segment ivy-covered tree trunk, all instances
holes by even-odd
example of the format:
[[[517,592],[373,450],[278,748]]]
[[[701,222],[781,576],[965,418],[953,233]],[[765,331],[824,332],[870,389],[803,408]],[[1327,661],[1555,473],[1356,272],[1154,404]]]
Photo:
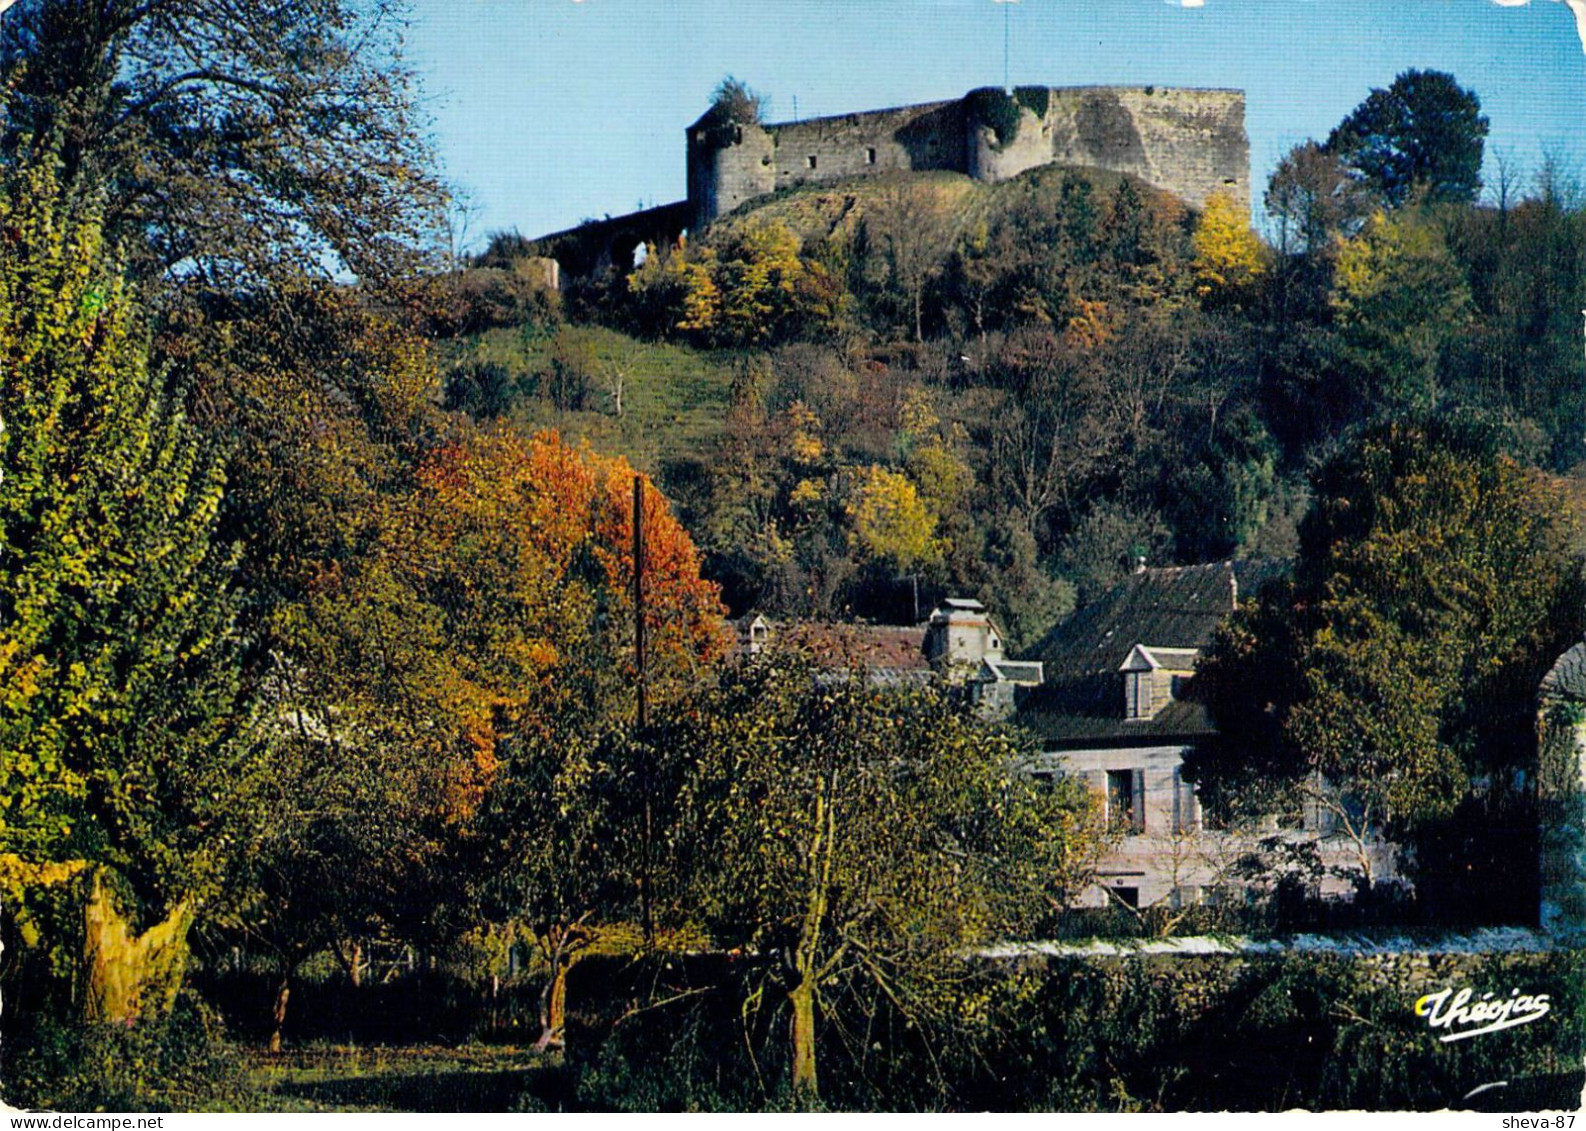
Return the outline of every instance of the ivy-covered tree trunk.
[[[806,1105],[819,1098],[815,1035],[815,1001],[818,982],[817,957],[821,933],[826,923],[832,871],[835,834],[835,813],[830,795],[836,792],[836,774],[833,770],[830,780],[819,782],[812,813],[810,848],[807,866],[809,885],[807,901],[793,958],[795,985],[788,995],[792,1009],[790,1028],[793,1090],[797,1098]]]
[[[253,814],[244,804],[263,745],[242,737],[231,549],[214,540],[224,478],[214,451],[187,421],[163,375],[150,369],[147,329],[90,206],[60,191],[55,152],[18,153],[0,181],[0,420],[0,814],[0,874],[6,897],[31,900],[51,870],[103,867],[85,880],[81,927],[39,939],[52,953],[52,968],[82,970],[72,999],[90,1019],[120,1023],[169,1006],[181,982],[193,909],[220,887]],[[124,878],[140,905],[165,918],[139,935],[113,900],[113,877]]]
[[[185,973],[188,955],[187,936],[193,918],[189,903],[180,903],[163,920],[136,935],[105,888],[103,869],[95,870],[84,909],[84,1015],[86,1020],[125,1025],[146,1014],[168,1012],[174,1003]]]
[[[818,1098],[818,1085],[814,1020],[814,985],[808,980],[799,983],[789,994],[792,1011],[790,1034],[792,1058],[792,1081],[795,1095],[805,1102]]]

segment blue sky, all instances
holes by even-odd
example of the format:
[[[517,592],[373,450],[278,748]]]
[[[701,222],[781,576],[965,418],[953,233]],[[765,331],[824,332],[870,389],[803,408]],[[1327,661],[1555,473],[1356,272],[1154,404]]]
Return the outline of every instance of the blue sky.
[[[716,84],[729,72],[770,96],[773,119],[808,117],[951,97],[1002,81],[1004,5],[980,0],[412,0],[415,23],[408,41],[408,60],[421,78],[446,174],[473,202],[468,238],[476,247],[488,231],[513,228],[531,236],[685,196],[683,129],[703,111]],[[1012,82],[1058,86],[1100,83],[1235,87],[1245,89],[1255,197],[1281,153],[1309,136],[1321,137],[1370,92],[1410,67],[1447,70],[1477,93],[1490,120],[1488,174],[1498,151],[1529,172],[1551,153],[1573,174],[1586,174],[1586,48],[1564,0],[1028,0],[1009,7]]]

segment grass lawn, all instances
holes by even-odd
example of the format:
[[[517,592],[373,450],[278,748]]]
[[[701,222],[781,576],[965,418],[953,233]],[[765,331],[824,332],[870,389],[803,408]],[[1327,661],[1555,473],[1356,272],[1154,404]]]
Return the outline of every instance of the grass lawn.
[[[301,1112],[330,1111],[488,1112],[514,1110],[529,1095],[531,1110],[565,1108],[573,1098],[556,1059],[523,1047],[471,1045],[453,1048],[438,1046],[386,1047],[326,1046],[311,1046],[276,1055],[249,1053],[249,1078],[259,1098],[259,1110]]]

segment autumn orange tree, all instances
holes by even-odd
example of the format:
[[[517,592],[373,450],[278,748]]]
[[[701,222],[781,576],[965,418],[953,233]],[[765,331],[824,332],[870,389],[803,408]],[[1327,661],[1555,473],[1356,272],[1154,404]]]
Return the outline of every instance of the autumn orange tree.
[[[631,802],[633,766],[595,766],[591,751],[602,732],[629,728],[637,670],[633,645],[633,470],[625,461],[571,448],[552,433],[527,439],[508,428],[460,429],[419,464],[410,489],[381,498],[374,540],[362,554],[325,571],[301,608],[303,660],[319,681],[326,714],[306,725],[306,738],[341,767],[343,779],[368,786],[347,808],[349,830],[332,837],[327,857],[362,861],[357,892],[341,900],[326,938],[385,930],[410,939],[429,930],[435,904],[451,902],[459,858],[474,859],[491,879],[478,893],[495,914],[526,925],[544,949],[558,986],[591,918],[608,915],[611,886],[632,890],[633,856],[609,833],[601,852],[574,828],[605,820],[609,807]],[[650,660],[645,675],[652,698],[660,702],[695,680],[722,654],[721,610],[714,586],[701,580],[695,547],[649,481],[639,476],[645,521],[645,617]]]

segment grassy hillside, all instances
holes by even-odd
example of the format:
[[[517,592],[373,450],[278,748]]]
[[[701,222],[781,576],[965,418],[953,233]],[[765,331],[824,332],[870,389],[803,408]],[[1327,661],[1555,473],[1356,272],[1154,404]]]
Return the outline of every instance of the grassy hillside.
[[[643,342],[602,326],[566,324],[550,334],[533,334],[519,328],[499,328],[453,343],[448,360],[454,365],[488,361],[503,366],[519,386],[509,417],[532,429],[555,428],[574,443],[586,440],[601,452],[624,455],[645,471],[653,471],[665,460],[709,451],[721,434],[735,360],[732,355],[702,352],[680,344]],[[548,396],[536,394],[547,380],[558,355],[588,369],[589,387],[582,410],[559,410]],[[616,415],[611,382],[617,372],[625,374],[621,416]]]
[[[710,227],[706,238],[713,242],[724,239],[751,222],[769,221],[784,224],[802,240],[816,240],[838,232],[851,236],[868,211],[884,207],[900,190],[930,200],[955,234],[989,224],[1014,206],[1034,205],[1038,211],[1054,212],[1060,206],[1062,182],[1078,174],[1087,179],[1098,193],[1112,192],[1124,175],[1098,169],[1045,166],[1000,183],[981,183],[963,174],[941,171],[862,177],[825,184],[800,187],[751,200]],[[1136,180],[1143,193],[1165,200],[1175,199]]]

